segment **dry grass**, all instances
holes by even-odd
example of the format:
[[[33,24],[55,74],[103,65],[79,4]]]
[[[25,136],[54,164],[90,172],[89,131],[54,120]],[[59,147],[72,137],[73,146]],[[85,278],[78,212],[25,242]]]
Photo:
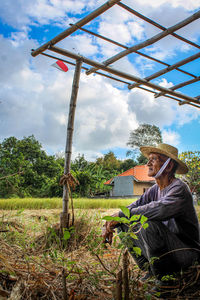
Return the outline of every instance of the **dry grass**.
[[[99,236],[102,223],[101,219],[102,215],[108,215],[116,211],[103,209],[95,210],[75,210],[75,221],[74,231],[69,240],[65,242],[65,248],[55,233],[58,228],[60,209],[55,209],[47,210],[4,211],[0,211],[1,215],[0,224],[0,261],[0,299],[23,300],[49,299],[56,300],[63,299],[64,287],[65,283],[68,296],[68,300],[95,299],[107,300],[115,298],[116,275],[122,265],[117,263],[121,250],[116,247],[120,244],[116,239],[116,245],[107,247],[107,249],[102,248]],[[172,297],[166,299],[200,299],[200,295],[197,287],[199,283],[200,266],[190,270],[181,278],[179,278],[178,287],[172,291]],[[130,294],[133,295],[131,299],[157,299],[155,295],[149,295],[148,292],[154,284],[153,280],[143,286],[139,280],[142,273],[138,269],[129,255],[129,270]],[[199,207],[197,212],[200,213]]]

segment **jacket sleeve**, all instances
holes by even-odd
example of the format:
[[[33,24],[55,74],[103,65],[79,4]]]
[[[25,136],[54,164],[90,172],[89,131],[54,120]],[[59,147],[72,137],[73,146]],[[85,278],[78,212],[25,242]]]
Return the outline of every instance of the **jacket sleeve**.
[[[131,212],[132,210],[132,209],[140,207],[145,205],[154,200],[155,200],[154,197],[156,194],[156,193],[158,186],[156,185],[154,185],[146,191],[137,201],[135,201],[128,206],[127,207]],[[120,210],[119,215],[121,217],[125,217],[125,215]]]
[[[146,203],[140,202],[141,205],[135,206],[130,205],[129,207],[131,215],[144,215],[150,220],[164,221],[170,219],[170,218],[174,218],[182,214],[183,214],[185,207],[185,203],[187,199],[186,195],[187,191],[179,184],[172,186],[172,187],[167,193],[167,194],[158,198],[157,197],[157,201],[152,201],[148,203]]]

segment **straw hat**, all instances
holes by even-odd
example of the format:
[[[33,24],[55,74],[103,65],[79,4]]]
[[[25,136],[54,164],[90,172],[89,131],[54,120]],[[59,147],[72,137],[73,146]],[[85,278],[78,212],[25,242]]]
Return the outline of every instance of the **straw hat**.
[[[140,149],[143,155],[148,158],[150,153],[156,153],[165,155],[170,158],[174,160],[178,163],[178,167],[176,171],[177,174],[184,174],[188,172],[188,168],[186,164],[178,158],[178,149],[170,145],[162,143],[162,144],[157,145],[156,147],[150,146],[146,146],[140,147]]]

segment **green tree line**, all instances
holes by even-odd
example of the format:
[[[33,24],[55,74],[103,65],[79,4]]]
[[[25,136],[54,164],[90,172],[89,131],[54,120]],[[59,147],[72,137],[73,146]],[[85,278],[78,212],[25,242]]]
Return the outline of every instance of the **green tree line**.
[[[62,197],[62,187],[59,183],[64,171],[64,159],[55,155],[48,155],[42,148],[42,146],[33,135],[20,140],[14,137],[10,137],[3,140],[0,144],[0,198],[21,197]],[[139,164],[145,164],[148,160],[139,152],[139,147],[143,145],[155,145],[162,142],[162,137],[160,129],[156,125],[142,124],[136,129],[130,132],[129,140],[127,144],[131,149],[126,153],[131,157],[124,160],[118,159],[111,150],[93,162],[87,161],[84,156],[79,154],[71,163],[71,173],[80,183],[73,192],[73,196],[82,197],[94,196],[103,193],[109,193],[110,186],[104,186],[104,182],[125,171]],[[193,192],[200,193],[200,151],[190,151],[181,153],[179,157],[189,166],[189,173],[182,178],[187,182]]]
[[[25,137],[20,140],[14,137],[5,138],[0,145],[0,198],[21,197],[62,197],[62,188],[59,184],[60,179],[64,171],[64,158],[57,157],[56,155],[49,155],[42,149],[42,145],[33,136]],[[102,157],[93,162],[87,161],[84,156],[79,154],[71,163],[71,173],[79,182],[74,192],[74,196],[92,196],[101,193],[108,193],[109,187],[105,186],[104,182],[122,172],[138,164],[131,158],[124,160],[117,159],[113,152],[110,151]]]

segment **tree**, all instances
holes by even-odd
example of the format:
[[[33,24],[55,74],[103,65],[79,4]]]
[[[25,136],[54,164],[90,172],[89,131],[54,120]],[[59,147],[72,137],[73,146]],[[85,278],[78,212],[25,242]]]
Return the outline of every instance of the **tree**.
[[[122,161],[121,160],[120,167],[120,172],[123,172],[130,169],[131,168],[135,167],[137,164],[137,162],[132,159],[128,158],[130,159],[126,159]]]
[[[129,140],[127,144],[129,146],[134,149],[127,151],[127,155],[133,155],[134,158],[139,152],[139,148],[142,146],[156,146],[160,143],[162,143],[162,137],[160,129],[157,126],[148,124],[141,124],[137,129],[130,132]],[[140,155],[139,160],[142,161],[146,162],[146,161],[143,156],[144,155]]]
[[[71,169],[73,169],[75,171],[79,170],[80,171],[86,169],[89,164],[89,162],[85,159],[84,155],[82,155],[78,154],[78,156],[74,159],[75,160],[71,162]]]
[[[182,160],[186,163],[189,169],[189,172],[186,174],[182,176],[184,181],[185,180],[188,183],[192,192],[200,193],[200,151],[196,151],[192,152],[193,151],[188,151],[180,154],[179,157]]]
[[[20,197],[31,196],[39,197],[52,196],[56,189],[56,196],[61,191],[61,187],[59,187],[59,179],[63,172],[63,166],[61,166],[60,161],[56,160],[54,156],[48,156],[44,150],[42,150],[42,145],[37,141],[33,135],[19,140],[14,137],[10,137],[4,140],[0,145],[0,178],[4,178],[0,180],[0,197],[6,198],[16,196]],[[19,174],[19,172],[23,172],[23,174]],[[55,188],[57,184],[58,188]],[[9,176],[14,174],[14,176]]]
[[[120,160],[117,159],[115,155],[112,151],[110,151],[106,154],[103,155],[105,156],[98,158],[97,157],[96,163],[97,165],[101,165],[104,169],[112,171],[113,170],[120,170]]]

